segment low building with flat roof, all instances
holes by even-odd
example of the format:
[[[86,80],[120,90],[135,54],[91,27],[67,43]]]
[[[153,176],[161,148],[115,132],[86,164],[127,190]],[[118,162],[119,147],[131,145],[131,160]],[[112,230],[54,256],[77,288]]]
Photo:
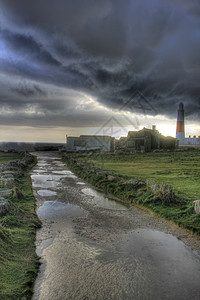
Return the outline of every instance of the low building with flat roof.
[[[112,136],[96,135],[80,135],[80,137],[75,137],[67,136],[66,139],[67,144],[66,145],[66,151],[69,152],[77,152],[94,151],[98,151],[111,152],[115,150],[115,138],[111,137]]]

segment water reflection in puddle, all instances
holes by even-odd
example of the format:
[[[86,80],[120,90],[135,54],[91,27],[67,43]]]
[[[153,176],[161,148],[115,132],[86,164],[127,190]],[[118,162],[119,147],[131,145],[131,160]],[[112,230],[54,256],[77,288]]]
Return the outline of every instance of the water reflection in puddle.
[[[40,187],[46,189],[44,188],[48,188],[52,187],[52,188],[56,187],[60,185],[60,180],[66,176],[64,175],[56,175],[46,174],[48,175],[40,174],[34,175],[36,174],[32,175],[31,174],[32,182],[33,187]]]
[[[49,188],[55,188],[60,186],[62,185],[58,182],[54,181],[50,181],[48,182],[42,182],[38,183],[32,182],[32,186],[38,188],[46,189]]]
[[[34,173],[46,173],[48,171],[41,169],[38,169],[34,170]]]
[[[51,165],[47,163],[46,163],[38,163],[37,166],[40,167],[46,167]]]
[[[85,188],[81,190],[84,194],[93,197],[88,199],[89,202],[99,207],[106,208],[106,209],[121,210],[126,210],[127,208],[122,204],[114,200],[108,199],[110,198],[105,197],[103,193],[96,191],[90,188]]]
[[[145,262],[154,267],[151,268],[156,268],[162,270],[162,276],[168,278],[170,273],[170,281],[175,282],[179,278],[186,284],[191,281],[191,278],[200,278],[200,271],[199,267],[200,263],[200,256],[194,252],[181,241],[171,234],[167,234],[163,232],[145,229],[138,229],[126,235],[124,239],[121,239],[122,249],[122,254],[131,259],[135,257],[140,257],[141,261]]]
[[[36,187],[42,187],[46,186],[51,187],[52,185],[57,186],[61,179],[66,178],[74,176],[75,175],[68,174],[70,175],[59,174],[61,175],[55,174],[37,174],[31,175],[31,177],[33,182],[33,186]]]
[[[160,256],[162,256],[162,263],[166,262],[166,267],[169,260],[173,260],[180,263],[180,267],[185,265],[184,258],[186,258],[189,252],[193,253],[191,249],[185,245],[182,241],[178,240],[175,236],[158,231],[147,229],[139,229],[131,232],[126,235],[123,241],[123,251],[126,256],[136,255],[136,253],[141,253],[141,256],[145,256],[151,254],[157,259]],[[199,261],[200,260],[200,256],[198,256]]]
[[[54,201],[46,201],[37,211],[38,216],[44,219],[49,219],[53,220],[61,218],[78,217],[85,216],[86,214],[84,210],[77,206],[60,202]]]
[[[120,235],[113,248],[107,251],[102,252],[97,258],[101,263],[108,265],[115,265],[116,262],[122,262],[124,271],[126,269],[126,275],[131,274],[132,293],[134,295],[135,288],[139,296],[124,298],[128,299],[199,299],[200,293],[199,282],[197,278],[200,278],[200,256],[195,253],[181,241],[176,238],[175,236],[158,231],[146,229],[139,229],[130,232],[127,234]]]
[[[38,190],[37,192],[40,196],[44,197],[48,197],[55,196],[58,194],[56,192],[49,190]]]
[[[40,156],[39,161],[53,160],[61,160],[61,158],[54,156],[56,157],[51,156],[53,157],[49,156]]]
[[[71,171],[65,170],[56,170],[51,172],[54,174],[67,175],[72,175],[76,177]]]

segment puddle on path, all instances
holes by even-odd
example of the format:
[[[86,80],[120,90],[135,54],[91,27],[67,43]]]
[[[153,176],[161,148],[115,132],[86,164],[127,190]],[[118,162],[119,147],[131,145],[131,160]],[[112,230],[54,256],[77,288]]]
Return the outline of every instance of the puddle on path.
[[[55,179],[53,175],[46,174],[48,175],[41,174],[37,175],[33,174],[35,175],[31,175],[32,182],[32,186],[35,187],[46,189],[49,188],[54,188],[60,185],[60,182],[59,182],[62,177],[63,176],[55,177]]]
[[[40,162],[36,165],[39,167],[46,167],[51,165],[49,164],[45,162],[46,163],[40,163]]]
[[[60,183],[61,179],[66,178],[68,178],[72,176],[73,175],[64,175],[46,174],[40,174],[34,175],[36,174],[32,175],[31,174],[32,182],[33,187],[39,187],[44,189],[49,188],[54,188],[60,185]]]
[[[93,198],[88,198],[87,201],[88,201],[94,205],[96,205],[96,206],[108,209],[119,210],[125,210],[127,209],[126,206],[114,200],[108,198],[104,196],[104,194],[100,192],[94,190],[90,188],[85,188],[81,190],[82,192],[83,193],[88,196],[90,196]]]
[[[150,272],[155,273],[153,269],[161,272],[160,275],[164,282],[170,281],[171,284],[174,285],[174,289],[180,290],[181,293],[180,284],[182,287],[187,286],[190,290],[190,292],[195,291],[200,291],[199,284],[196,279],[200,277],[200,256],[194,252],[181,241],[176,238],[175,236],[158,231],[156,231],[145,229],[140,229],[130,233],[126,237],[126,241],[122,241],[122,248],[124,255],[129,257],[132,261],[133,257],[140,257],[140,260],[150,266],[146,267],[153,270]]]
[[[83,182],[78,182],[75,184],[81,185],[85,185],[85,183]]]
[[[40,169],[38,169],[34,170],[34,173],[46,173],[47,171],[42,168]]]
[[[159,264],[158,257],[162,258],[162,264],[166,262],[166,267],[169,268],[168,263],[172,261],[177,264],[179,264],[180,272],[182,267],[188,265],[188,254],[194,258],[198,259],[200,264],[200,255],[195,253],[181,241],[174,236],[170,234],[166,234],[166,233],[154,230],[146,229],[137,229],[125,235],[124,239],[122,243],[123,245],[123,251],[126,256],[134,256],[140,253],[141,257],[151,255],[157,259],[154,263]],[[195,261],[191,259],[190,263]],[[200,272],[200,268],[198,267],[199,272]]]
[[[42,161],[43,159],[43,161],[50,160],[61,160],[61,158],[60,157],[56,157],[55,155],[55,157],[51,156],[47,156],[43,155],[45,156],[40,155],[38,159],[38,161]]]
[[[48,197],[55,196],[58,194],[56,192],[49,190],[38,190],[37,192],[40,196],[44,197]]]
[[[172,235],[157,231],[145,229],[139,229],[129,232],[128,234],[120,235],[118,240],[112,249],[102,252],[97,258],[102,264],[113,265],[117,263],[121,264],[126,272],[127,280],[131,280],[131,285],[128,286],[130,295],[125,299],[199,299],[200,293],[199,281],[200,275],[200,256],[194,252],[181,241]],[[133,293],[137,290],[138,296]],[[130,297],[132,293],[135,297]]]
[[[59,161],[55,161],[54,163],[56,163],[54,164],[60,167],[65,167],[67,166],[63,163]]]
[[[61,176],[49,174],[43,174],[39,175],[41,174],[37,175],[33,174],[31,177],[33,181],[42,182],[50,181],[54,180],[56,181],[61,180],[59,179],[63,177]]]
[[[76,177],[71,171],[65,170],[55,170],[51,172],[54,174],[67,175],[72,175]]]
[[[85,211],[78,206],[73,205],[55,201],[46,201],[37,211],[38,216],[44,219],[56,220],[57,218],[58,220],[61,218],[68,218],[81,217],[86,215]]]
[[[32,182],[32,185],[33,187],[45,189],[52,188],[60,187],[62,185],[58,182],[54,181],[51,181],[47,182],[42,182],[38,183]]]

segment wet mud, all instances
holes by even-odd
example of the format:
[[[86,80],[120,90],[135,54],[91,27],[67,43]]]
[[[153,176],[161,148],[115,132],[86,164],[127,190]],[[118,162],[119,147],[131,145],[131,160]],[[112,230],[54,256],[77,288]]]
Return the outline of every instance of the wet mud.
[[[89,185],[78,178],[64,165],[57,153],[37,153],[38,163],[31,173],[34,194],[37,202],[37,212],[42,221],[42,227],[37,233],[37,253],[41,258],[41,268],[35,283],[33,299],[44,300],[85,299],[160,299],[200,299],[200,257],[198,253],[200,249],[200,240],[184,231],[135,207],[128,208],[120,203],[95,190]]]

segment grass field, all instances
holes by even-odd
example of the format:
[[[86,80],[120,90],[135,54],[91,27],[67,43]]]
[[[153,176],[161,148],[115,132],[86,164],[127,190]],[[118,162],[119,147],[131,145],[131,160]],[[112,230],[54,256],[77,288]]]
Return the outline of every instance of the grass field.
[[[21,191],[18,197],[15,195],[9,197],[8,199],[12,208],[11,212],[5,216],[0,218],[0,300],[15,299],[31,299],[32,293],[33,283],[37,274],[39,266],[38,258],[35,252],[35,239],[36,229],[41,225],[35,213],[35,201],[32,190],[31,180],[29,174],[30,169],[32,166],[30,165],[27,169],[23,170],[22,174],[18,176],[16,183],[17,189]],[[22,156],[12,153],[13,154],[0,153],[0,162],[6,162],[11,159],[21,158]]]
[[[16,159],[20,159],[24,156],[22,154],[16,153],[8,153],[0,152],[0,164],[2,163],[6,163],[10,160]]]
[[[200,151],[190,150],[191,151],[175,152],[140,153],[130,154],[108,154],[104,155],[98,154],[92,156],[92,158],[87,155],[81,158],[84,159],[89,163],[107,170],[111,170],[114,174],[121,175],[127,178],[132,178],[148,180],[152,183],[160,183],[173,185],[175,190],[178,195],[187,197],[188,199],[193,200],[200,199]]]

